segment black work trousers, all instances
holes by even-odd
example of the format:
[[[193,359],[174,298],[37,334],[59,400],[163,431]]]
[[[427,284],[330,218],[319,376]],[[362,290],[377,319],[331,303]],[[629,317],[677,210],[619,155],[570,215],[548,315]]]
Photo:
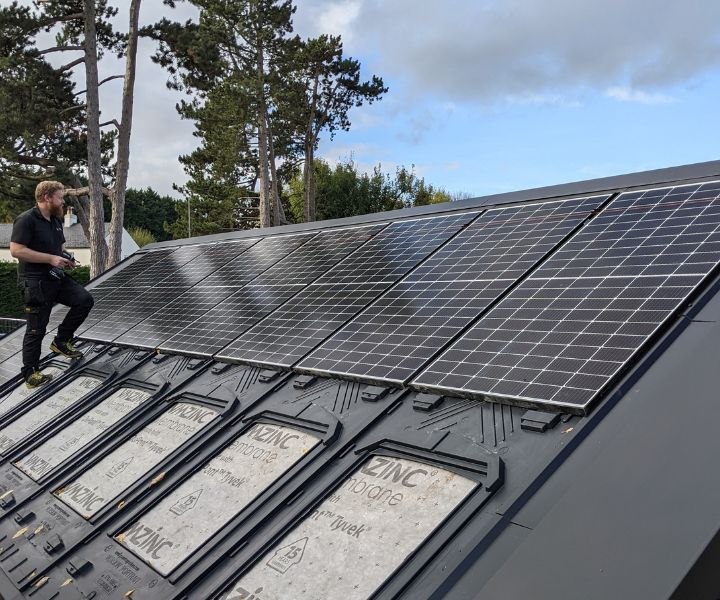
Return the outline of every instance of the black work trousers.
[[[53,305],[57,302],[71,308],[57,330],[56,338],[61,341],[70,341],[78,328],[86,318],[94,304],[93,298],[85,288],[67,276],[59,280],[48,277],[43,279],[33,278],[23,278],[19,284],[24,294],[27,325],[23,343],[23,363],[22,376],[26,377],[39,367],[39,362],[42,350],[42,341],[44,337]]]

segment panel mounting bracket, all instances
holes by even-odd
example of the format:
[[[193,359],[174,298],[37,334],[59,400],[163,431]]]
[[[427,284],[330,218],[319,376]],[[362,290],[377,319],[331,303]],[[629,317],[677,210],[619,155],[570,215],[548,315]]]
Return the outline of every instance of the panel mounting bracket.
[[[526,431],[545,432],[555,427],[560,420],[562,414],[558,413],[551,413],[533,410],[527,410],[521,418],[521,429]]]

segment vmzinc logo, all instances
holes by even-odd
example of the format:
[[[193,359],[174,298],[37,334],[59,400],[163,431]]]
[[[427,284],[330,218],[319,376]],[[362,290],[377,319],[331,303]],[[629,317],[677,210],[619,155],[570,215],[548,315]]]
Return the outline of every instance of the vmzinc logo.
[[[378,503],[386,503],[390,506],[395,506],[402,502],[407,492],[419,485],[429,484],[428,478],[434,479],[437,474],[437,470],[431,470],[417,463],[384,456],[373,456],[352,476],[348,478],[342,487],[343,490],[359,496],[363,496]],[[329,501],[334,502],[337,496],[332,496]]]

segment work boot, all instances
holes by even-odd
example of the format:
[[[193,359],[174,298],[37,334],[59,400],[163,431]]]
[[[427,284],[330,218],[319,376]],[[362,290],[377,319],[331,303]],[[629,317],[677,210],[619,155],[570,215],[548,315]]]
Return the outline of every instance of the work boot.
[[[60,341],[56,337],[50,345],[50,349],[51,351],[64,356],[71,359],[78,359],[83,357],[83,353],[74,348],[72,344],[69,342]]]
[[[34,389],[39,387],[48,383],[52,380],[52,375],[43,373],[39,370],[35,370],[25,378],[26,387],[29,389]]]

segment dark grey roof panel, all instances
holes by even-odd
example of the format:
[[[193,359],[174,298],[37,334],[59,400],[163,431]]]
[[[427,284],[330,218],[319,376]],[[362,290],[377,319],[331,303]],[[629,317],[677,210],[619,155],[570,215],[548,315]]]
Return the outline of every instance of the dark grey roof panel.
[[[512,524],[476,563],[468,566],[453,588],[440,591],[436,597],[493,599],[531,597],[538,600],[574,597],[573,592],[581,590],[583,599],[629,598],[668,598],[680,583],[680,578],[701,556],[717,532],[720,521],[720,485],[702,464],[713,464],[720,453],[720,438],[717,434],[717,359],[720,323],[712,320],[720,311],[720,298],[715,297],[616,406],[603,418],[586,442],[580,445],[521,511],[506,517],[525,529],[526,535],[510,543],[508,537],[517,538]],[[716,598],[720,585],[720,574],[715,566],[696,576],[693,598]]]

